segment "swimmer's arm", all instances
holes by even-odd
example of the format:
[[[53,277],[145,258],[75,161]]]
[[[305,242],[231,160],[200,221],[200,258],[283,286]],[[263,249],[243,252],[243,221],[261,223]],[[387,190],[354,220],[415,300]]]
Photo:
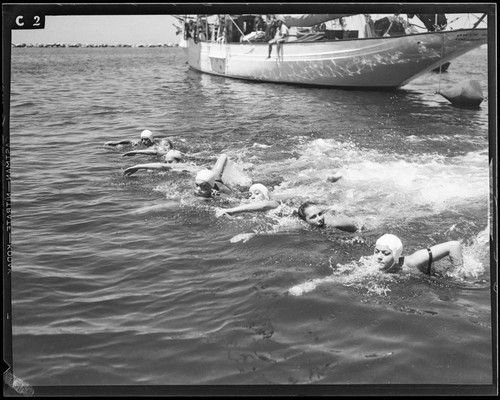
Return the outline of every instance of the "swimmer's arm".
[[[158,153],[158,151],[154,149],[144,149],[140,150],[135,150],[129,151],[123,154],[122,153],[122,157],[128,156],[139,155],[157,155]]]
[[[231,195],[233,193],[231,189],[227,186],[226,185],[219,182],[217,182],[217,186],[220,192],[224,194]]]
[[[128,168],[124,170],[123,175],[128,176],[129,176],[141,169],[169,170],[172,167],[164,163],[150,163],[148,164],[139,164]]]
[[[347,217],[337,216],[333,217],[330,217],[326,222],[328,223],[325,225],[341,230],[349,232],[355,232],[357,231],[357,227],[354,221]]]
[[[109,141],[104,143],[104,145],[110,146],[125,145],[130,145],[134,143],[134,141],[130,140],[123,140],[119,141]]]
[[[257,235],[256,233],[242,233],[244,234],[239,234],[231,238],[230,241],[232,243],[242,242],[245,243],[249,240]]]
[[[216,180],[218,180],[222,179],[222,175],[226,166],[228,159],[226,154],[221,154],[216,162],[216,163],[212,169],[212,171]]]
[[[462,257],[462,249],[460,241],[450,241],[429,247],[432,253],[433,261],[439,260],[449,255],[452,265],[455,267],[461,267],[463,262]],[[405,265],[409,267],[418,269],[422,271],[427,268],[429,260],[429,254],[426,248],[417,251],[409,256],[405,256]]]
[[[222,210],[224,214],[234,214],[244,212],[266,211],[277,208],[279,203],[275,201],[263,201],[261,202],[252,203],[241,205],[236,207]]]

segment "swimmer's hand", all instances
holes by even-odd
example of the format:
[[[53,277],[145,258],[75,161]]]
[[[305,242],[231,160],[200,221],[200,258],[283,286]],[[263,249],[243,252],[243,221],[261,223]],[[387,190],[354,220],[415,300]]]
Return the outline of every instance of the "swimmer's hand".
[[[233,243],[241,242],[245,243],[246,242],[256,235],[255,233],[242,233],[244,234],[239,234],[230,239],[230,242]]]
[[[133,166],[134,167],[130,167],[124,170],[123,173],[124,176],[129,176],[133,174],[139,170],[140,168]]]
[[[119,141],[108,141],[103,144],[106,146],[112,146],[129,145],[134,143],[130,140],[121,140]]]
[[[139,153],[136,151],[129,151],[123,154],[122,153],[122,157],[137,155]]]
[[[333,183],[341,179],[342,178],[342,174],[338,172],[336,172],[331,176],[327,178],[327,181]]]
[[[164,154],[165,153],[161,153],[155,149],[141,149],[137,150],[132,150],[122,154],[122,157],[126,156],[141,155],[150,155],[152,156]]]
[[[222,208],[217,208],[219,209],[216,209],[215,213],[217,218],[221,217],[222,216],[227,215],[225,216],[230,215],[227,212],[227,210]]]

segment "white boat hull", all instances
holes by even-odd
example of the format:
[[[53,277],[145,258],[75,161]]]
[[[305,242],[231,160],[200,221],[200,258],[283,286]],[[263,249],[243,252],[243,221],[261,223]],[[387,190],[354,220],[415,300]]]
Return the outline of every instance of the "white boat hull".
[[[402,36],[308,42],[288,42],[283,45],[283,53],[278,57],[275,44],[271,58],[267,59],[268,51],[268,43],[218,43],[201,41],[196,43],[192,38],[188,39],[188,64],[194,69],[206,73],[248,80],[323,86],[389,88],[400,87],[419,76],[482,45],[487,43],[487,29],[465,29],[461,30],[434,32]]]

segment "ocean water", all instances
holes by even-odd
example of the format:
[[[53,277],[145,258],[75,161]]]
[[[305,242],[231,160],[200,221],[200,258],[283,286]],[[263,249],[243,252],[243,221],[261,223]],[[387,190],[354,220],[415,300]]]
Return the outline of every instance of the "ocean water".
[[[183,48],[13,48],[12,57],[11,138],[13,374],[32,386],[129,385],[451,384],[492,384],[492,325],[490,284],[487,48],[479,48],[454,61],[446,74],[429,73],[399,90],[387,92],[307,87],[249,82],[201,74],[189,69]],[[387,232],[399,235],[405,246],[404,254],[446,240],[463,240],[465,265],[461,270],[451,270],[445,261],[437,262],[443,272],[432,278],[408,270],[394,277],[371,272],[367,261],[377,237]],[[142,171],[123,177],[125,167],[155,160],[149,156],[121,157],[126,148],[105,148],[104,141],[138,137],[143,128],[172,140],[177,148],[197,158],[179,169],[163,172]],[[319,230],[304,225],[293,213],[304,200],[315,200],[353,218],[363,230],[353,234],[335,230]],[[221,152],[230,158],[224,177],[236,190],[235,197],[204,202],[193,196],[193,177],[199,169],[212,165]],[[252,182],[264,183],[282,204],[271,212],[217,217],[216,209],[240,203]],[[478,110],[458,109],[434,92],[467,79],[479,80],[486,98]],[[243,233],[255,233],[247,242],[230,240]],[[344,177],[333,184],[326,179],[338,170]]]

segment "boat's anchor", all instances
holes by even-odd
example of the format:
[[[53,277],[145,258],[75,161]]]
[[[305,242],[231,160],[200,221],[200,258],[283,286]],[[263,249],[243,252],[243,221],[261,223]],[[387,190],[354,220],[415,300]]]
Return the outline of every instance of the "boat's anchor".
[[[481,103],[484,99],[481,87],[479,82],[475,80],[469,80],[468,82],[462,83],[450,88],[436,91],[436,94],[439,94],[451,102],[455,106],[465,108],[478,108]]]

